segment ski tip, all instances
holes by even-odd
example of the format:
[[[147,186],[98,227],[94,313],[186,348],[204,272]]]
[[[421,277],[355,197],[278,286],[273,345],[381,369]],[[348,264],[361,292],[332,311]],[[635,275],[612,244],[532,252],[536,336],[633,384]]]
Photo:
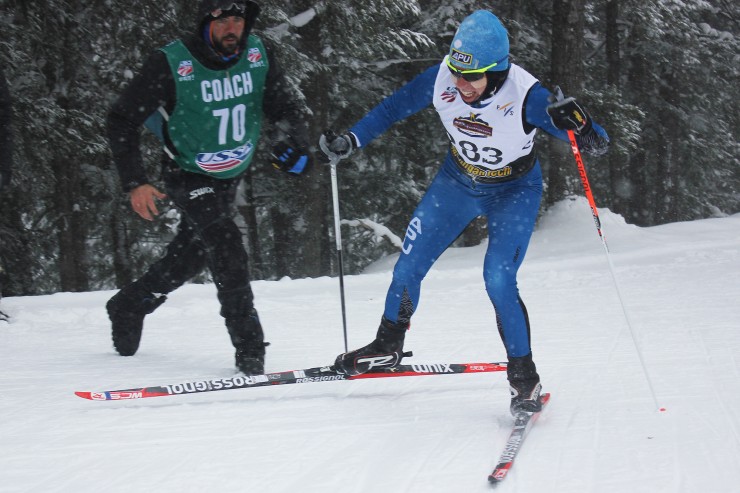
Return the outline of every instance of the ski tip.
[[[488,476],[488,480],[491,485],[494,486],[502,482],[509,470],[512,464],[513,463],[509,462],[498,467]]]
[[[76,391],[75,394],[77,396],[85,399],[92,400],[91,392],[84,392]]]

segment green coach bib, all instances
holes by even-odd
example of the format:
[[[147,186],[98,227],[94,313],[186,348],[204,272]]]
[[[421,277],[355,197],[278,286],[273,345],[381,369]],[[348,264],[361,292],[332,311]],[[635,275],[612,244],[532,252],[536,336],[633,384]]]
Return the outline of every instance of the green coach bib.
[[[226,70],[209,70],[197,61],[180,40],[175,41],[160,49],[165,53],[174,77],[176,89],[176,106],[166,122],[168,135],[177,152],[172,158],[186,171],[204,174],[220,179],[232,178],[245,172],[253,157],[261,129],[263,92],[268,66],[265,50],[260,38],[249,35],[246,51],[235,65]]]

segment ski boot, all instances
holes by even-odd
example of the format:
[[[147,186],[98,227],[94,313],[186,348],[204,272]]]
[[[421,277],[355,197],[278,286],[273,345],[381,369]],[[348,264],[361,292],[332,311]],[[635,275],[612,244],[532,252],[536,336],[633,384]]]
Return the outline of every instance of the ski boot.
[[[356,350],[341,354],[336,359],[334,365],[335,370],[339,373],[352,376],[365,373],[375,368],[391,368],[399,365],[404,356],[410,356],[410,353],[403,353],[403,344],[408,324],[402,325],[392,322],[383,317],[380,324],[375,340],[368,345]]]
[[[519,414],[524,413],[532,413],[539,412],[542,408],[540,400],[541,386],[539,376],[536,371],[535,365],[532,359],[531,351],[528,355],[521,357],[510,357],[508,363],[507,370],[507,374],[510,386],[511,398],[510,411],[515,417]]]
[[[264,342],[264,336],[260,321],[256,310],[252,309],[250,315],[246,320],[242,319],[227,319],[226,324],[232,343],[236,349],[235,356],[235,364],[238,370],[245,375],[259,375],[264,374],[265,348],[270,344]]]
[[[236,349],[235,356],[235,363],[238,370],[245,375],[259,375],[264,374],[265,349],[270,343],[259,342],[251,345],[245,345]]]
[[[106,309],[112,324],[112,338],[114,347],[121,356],[131,356],[135,354],[139,346],[142,334],[144,318],[158,308],[168,298],[164,295],[151,293],[145,289],[132,284],[123,288],[107,302]]]

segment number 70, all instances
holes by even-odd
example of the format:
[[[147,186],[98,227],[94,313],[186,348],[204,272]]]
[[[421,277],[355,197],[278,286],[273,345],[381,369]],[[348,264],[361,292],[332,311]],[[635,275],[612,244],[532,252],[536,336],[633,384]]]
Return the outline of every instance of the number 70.
[[[231,136],[233,141],[242,141],[246,134],[245,122],[246,108],[245,104],[239,104],[231,108],[216,109],[212,112],[215,117],[220,118],[218,139],[220,144],[227,144],[227,134],[230,120],[231,122]]]

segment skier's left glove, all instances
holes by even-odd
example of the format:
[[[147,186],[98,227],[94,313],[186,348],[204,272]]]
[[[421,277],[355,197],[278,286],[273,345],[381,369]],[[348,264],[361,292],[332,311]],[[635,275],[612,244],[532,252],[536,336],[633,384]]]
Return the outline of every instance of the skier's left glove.
[[[326,162],[337,161],[348,158],[358,146],[356,138],[351,132],[343,135],[337,135],[331,130],[326,130],[321,136],[319,142],[319,147],[325,157],[324,159]]]
[[[586,134],[591,130],[592,126],[591,118],[587,111],[572,97],[565,98],[561,89],[556,86],[555,93],[550,99],[551,103],[546,110],[554,126],[561,130],[573,130],[575,134],[580,135]]]
[[[289,139],[286,141],[281,141],[274,145],[272,149],[271,160],[273,167],[291,174],[297,175],[307,170],[311,161],[308,153],[299,146],[293,143]]]

